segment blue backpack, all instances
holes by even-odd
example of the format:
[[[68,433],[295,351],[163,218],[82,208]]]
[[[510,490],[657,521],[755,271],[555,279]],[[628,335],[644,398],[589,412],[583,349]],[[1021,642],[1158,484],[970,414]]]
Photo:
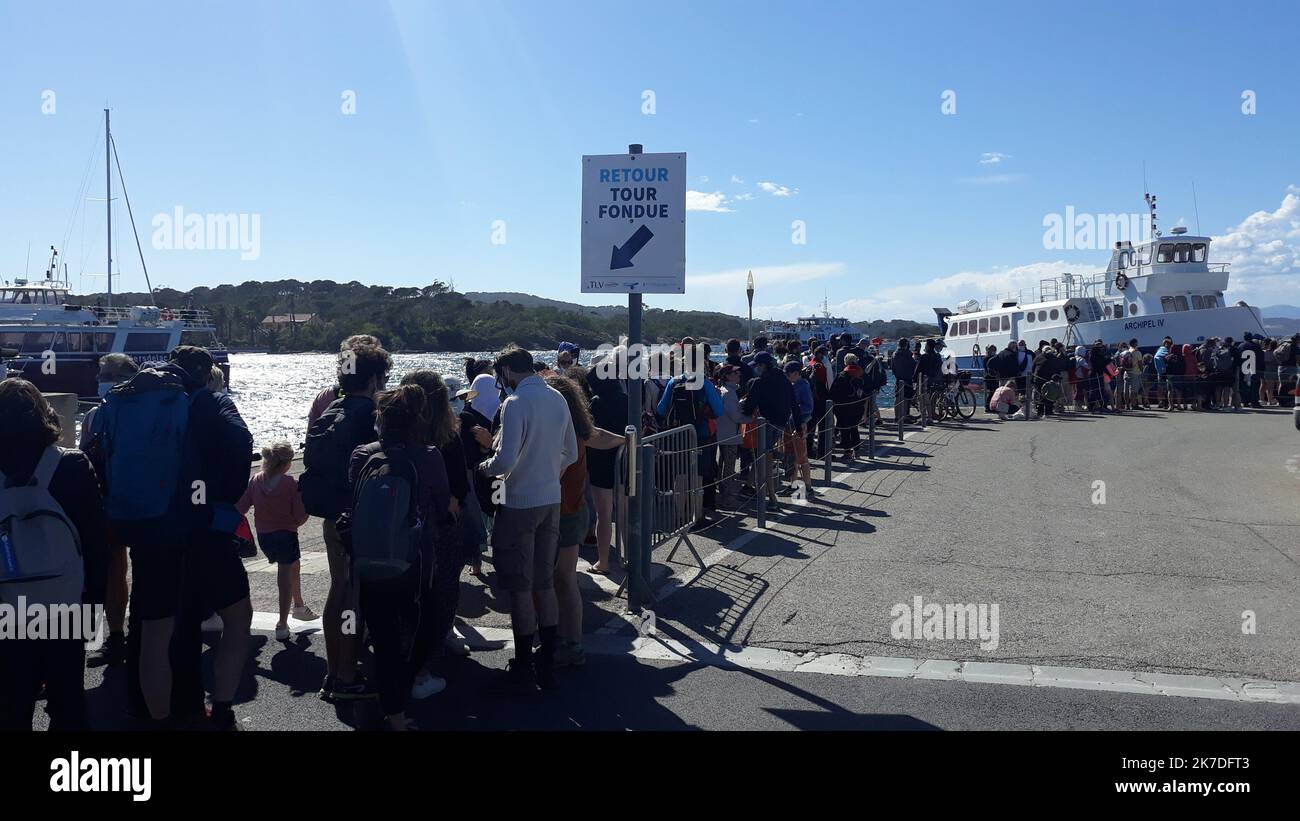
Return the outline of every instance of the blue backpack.
[[[106,515],[121,538],[130,545],[153,539],[183,525],[183,502],[189,498],[190,480],[197,476],[196,458],[187,434],[192,401],[179,377],[166,372],[146,369],[109,391],[93,422],[91,436],[104,469]]]

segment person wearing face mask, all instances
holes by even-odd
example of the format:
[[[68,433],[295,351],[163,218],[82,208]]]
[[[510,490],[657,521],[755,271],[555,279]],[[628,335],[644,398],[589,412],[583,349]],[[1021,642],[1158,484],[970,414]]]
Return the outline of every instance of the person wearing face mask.
[[[126,659],[126,638],[125,629],[128,594],[127,576],[129,567],[127,547],[110,532],[108,536],[109,553],[104,608],[108,634],[105,641],[90,661],[91,666],[123,664]],[[111,388],[130,379],[138,370],[138,365],[127,354],[111,353],[100,358],[98,379],[99,395],[103,398]],[[99,405],[86,412],[81,425],[78,448],[89,457],[100,481],[102,494],[105,475],[105,454],[95,447],[93,438],[90,434]]]
[[[531,353],[513,345],[500,353],[493,366],[502,385],[512,391],[499,408],[500,424],[494,440],[494,454],[478,466],[481,473],[500,479],[501,498],[492,535],[493,560],[500,584],[510,595],[512,628],[515,638],[515,655],[509,664],[502,689],[519,695],[559,687],[554,673],[558,634],[558,603],[554,587],[554,570],[557,558],[561,495],[561,473],[578,459],[576,436],[566,399],[534,373]],[[534,663],[533,641],[540,632],[541,651]]]

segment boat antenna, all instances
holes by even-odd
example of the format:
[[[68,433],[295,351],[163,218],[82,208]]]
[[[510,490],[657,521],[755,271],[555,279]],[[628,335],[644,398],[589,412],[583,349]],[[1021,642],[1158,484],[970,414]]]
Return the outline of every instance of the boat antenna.
[[[113,157],[117,167],[120,181],[130,220],[139,256],[149,292],[151,304],[156,304],[144,257],[135,224],[128,194],[125,187],[124,177],[121,170],[115,140],[110,142]]]
[[[1193,194],[1194,206],[1197,223],[1197,234],[1201,235],[1201,228],[1199,220],[1199,208],[1198,204],[1195,183],[1193,179],[1191,182]]]

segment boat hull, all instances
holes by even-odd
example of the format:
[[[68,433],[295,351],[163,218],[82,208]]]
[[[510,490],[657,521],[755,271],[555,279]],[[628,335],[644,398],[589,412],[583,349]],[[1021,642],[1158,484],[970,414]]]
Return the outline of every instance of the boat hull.
[[[1034,324],[1018,334],[1014,325],[1012,331],[977,336],[976,343],[982,351],[987,344],[1003,348],[1011,341],[1023,339],[1031,350],[1036,349],[1040,341],[1058,340],[1071,346],[1090,345],[1098,339],[1110,344],[1137,339],[1140,350],[1150,353],[1159,348],[1165,336],[1172,337],[1176,344],[1199,344],[1209,337],[1231,337],[1238,342],[1246,331],[1259,335],[1265,334],[1259,309],[1247,305],[1075,323],[1071,334],[1066,324]],[[982,367],[983,355],[977,356],[969,349],[954,351],[959,368]]]

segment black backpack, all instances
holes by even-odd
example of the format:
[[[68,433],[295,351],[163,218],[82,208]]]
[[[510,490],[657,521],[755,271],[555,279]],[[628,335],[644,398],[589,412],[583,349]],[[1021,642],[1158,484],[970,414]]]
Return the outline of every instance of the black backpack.
[[[684,380],[679,380],[674,386],[667,417],[667,425],[669,429],[688,424],[696,427],[702,421],[708,418],[703,405],[707,407],[702,383],[698,388],[693,390],[688,387],[688,383]]]
[[[311,426],[307,434],[303,459],[305,471],[298,481],[305,509],[311,515],[334,520],[346,509],[349,498],[348,469],[351,456],[356,447],[375,441],[373,414],[375,405],[370,398],[343,396],[333,402]]]
[[[882,366],[880,360],[874,357],[868,357],[863,366],[863,384],[868,392],[874,392],[885,386],[888,381],[888,375]]]
[[[349,550],[353,571],[361,580],[382,581],[402,575],[418,558],[424,524],[420,521],[417,506],[419,479],[417,470],[405,448],[398,446],[371,454],[359,472],[350,512],[340,517],[339,527]]]

